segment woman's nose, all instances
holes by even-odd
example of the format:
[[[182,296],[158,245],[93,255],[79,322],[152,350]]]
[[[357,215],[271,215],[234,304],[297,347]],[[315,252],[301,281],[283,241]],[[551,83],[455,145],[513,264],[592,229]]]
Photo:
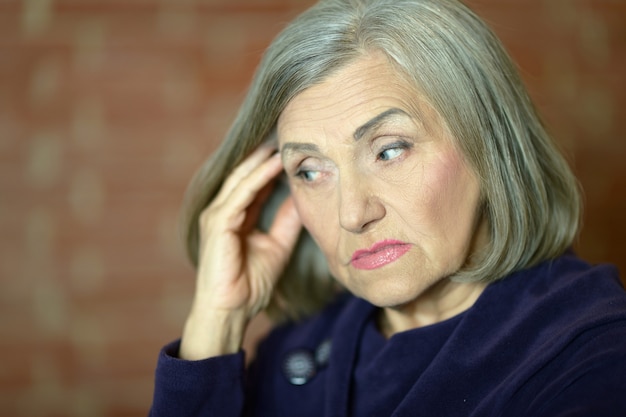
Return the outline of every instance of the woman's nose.
[[[385,213],[384,207],[381,202],[380,197],[371,186],[367,179],[356,175],[343,175],[338,188],[339,196],[339,220],[342,228],[353,233],[361,233],[367,230],[383,217]]]

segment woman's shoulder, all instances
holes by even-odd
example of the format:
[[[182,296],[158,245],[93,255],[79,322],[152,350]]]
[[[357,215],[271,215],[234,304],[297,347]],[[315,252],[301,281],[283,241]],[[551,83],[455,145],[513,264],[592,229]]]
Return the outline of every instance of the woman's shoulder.
[[[556,415],[555,410],[569,409],[575,405],[582,409],[626,411],[621,392],[626,382],[626,294],[617,269],[609,264],[591,264],[570,253],[539,266],[518,277],[528,279],[528,286],[520,295],[520,299],[512,308],[515,318],[507,322],[507,330],[516,335],[511,341],[515,344],[520,366],[514,375],[524,375],[526,381],[511,400],[511,410],[527,406],[534,410],[533,415]]]
[[[490,298],[489,303],[493,303],[493,297],[503,300],[495,303],[501,305],[505,309],[515,308],[530,311],[538,309],[546,309],[545,313],[552,312],[557,314],[561,312],[568,313],[571,317],[573,312],[577,312],[581,315],[599,315],[603,312],[607,313],[611,310],[615,312],[626,313],[626,292],[620,278],[618,269],[614,265],[608,264],[592,264],[582,259],[571,250],[557,258],[545,261],[535,266],[514,273],[490,285],[485,295]]]
[[[562,256],[509,276],[489,286],[466,317],[466,328],[472,333],[479,332],[482,336],[482,341],[489,339],[498,346],[516,346],[510,353],[518,358],[511,358],[511,363],[522,362],[527,358],[535,363],[543,361],[547,363],[556,359],[562,360],[568,353],[577,357],[588,348],[597,349],[598,341],[612,338],[620,343],[617,352],[607,351],[607,355],[624,354],[626,338],[626,293],[614,266],[605,264],[595,265],[587,263],[571,251]]]

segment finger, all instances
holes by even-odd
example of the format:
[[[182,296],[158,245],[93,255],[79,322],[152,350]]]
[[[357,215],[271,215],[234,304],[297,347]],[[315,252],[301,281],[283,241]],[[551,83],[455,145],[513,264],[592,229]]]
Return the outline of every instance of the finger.
[[[282,171],[282,163],[278,154],[266,160],[254,170],[250,172],[248,176],[240,181],[233,189],[227,199],[214,206],[227,217],[223,219],[226,223],[225,226],[234,230],[239,230],[245,220],[248,208],[253,204],[258,197],[260,192]]]
[[[260,223],[260,219],[270,197],[275,188],[275,181],[271,181],[259,191],[255,197],[254,201],[250,204],[246,210],[246,218],[244,223],[240,230],[244,233],[258,227]]]
[[[215,201],[220,201],[227,198],[234,189],[242,180],[248,176],[261,164],[276,151],[276,147],[270,143],[264,143],[256,149],[237,166],[234,169],[226,179],[215,199]]]
[[[296,243],[302,227],[302,223],[296,208],[293,198],[289,196],[284,201],[277,212],[273,223],[268,233],[273,239],[287,251],[291,252]]]

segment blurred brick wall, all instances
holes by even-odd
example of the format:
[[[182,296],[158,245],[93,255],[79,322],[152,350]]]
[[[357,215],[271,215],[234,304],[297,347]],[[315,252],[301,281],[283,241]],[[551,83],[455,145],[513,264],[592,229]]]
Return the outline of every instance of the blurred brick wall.
[[[150,404],[154,363],[160,346],[179,335],[193,287],[193,273],[183,257],[176,229],[177,214],[185,185],[203,158],[212,151],[230,122],[262,50],[283,24],[312,1],[299,0],[0,0],[0,358],[0,416],[143,416]],[[626,139],[626,2],[622,0],[476,0],[469,2],[494,26],[522,68],[525,80],[557,138],[569,152],[587,195],[586,224],[578,250],[590,260],[616,262],[626,273]]]

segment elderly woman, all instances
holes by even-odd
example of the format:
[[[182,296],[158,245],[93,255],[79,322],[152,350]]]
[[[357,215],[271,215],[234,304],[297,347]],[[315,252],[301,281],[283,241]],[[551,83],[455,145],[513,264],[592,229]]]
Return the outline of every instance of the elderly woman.
[[[539,120],[512,62],[494,35],[478,17],[456,0],[327,0],[311,8],[289,25],[269,47],[232,129],[218,151],[204,165],[190,186],[187,203],[188,251],[197,268],[196,294],[180,340],[165,347],[159,358],[151,416],[607,416],[626,415],[626,296],[613,266],[589,266],[569,249],[579,227],[580,196],[575,178]],[[241,340],[251,319],[264,310],[282,321],[259,347],[254,363],[246,370]]]

